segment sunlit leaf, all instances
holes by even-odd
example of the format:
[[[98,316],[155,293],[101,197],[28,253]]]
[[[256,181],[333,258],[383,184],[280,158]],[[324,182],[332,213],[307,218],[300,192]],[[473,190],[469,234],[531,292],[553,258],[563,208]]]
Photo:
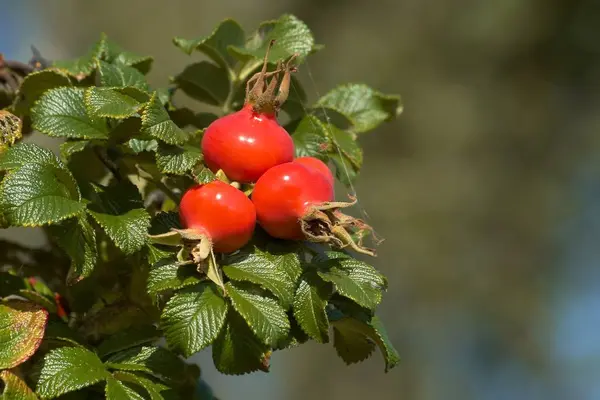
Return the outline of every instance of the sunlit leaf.
[[[62,347],[51,351],[45,355],[39,379],[37,383],[36,391],[42,398],[54,398],[66,393],[74,391],[94,384],[104,380],[110,378],[110,374],[95,353],[80,347]]]
[[[104,139],[108,137],[108,128],[105,120],[97,116],[91,115],[86,108],[84,100],[85,89],[81,88],[67,87],[62,87],[49,90],[43,94],[32,109],[31,113],[33,128],[49,136],[86,139]]]
[[[228,305],[214,284],[206,283],[188,288],[175,294],[166,305],[161,316],[161,325],[169,345],[181,352],[188,357],[211,344],[217,337],[223,326],[228,309]]]
[[[402,111],[402,107],[399,96],[383,94],[375,90],[364,84],[350,83],[338,87],[329,92],[319,99],[314,107],[322,107],[333,110],[343,115],[352,123],[354,132],[360,133],[372,130],[384,122],[392,119],[398,116]]]
[[[0,372],[0,380],[3,384],[3,391],[1,395],[0,394],[0,399],[5,400],[37,400],[38,398],[34,393],[27,385],[27,384],[16,375],[7,370]]]
[[[228,46],[243,46],[245,39],[245,35],[243,30],[237,22],[228,18],[222,22],[210,35],[202,37],[198,39],[189,40],[177,37],[173,39],[174,44],[188,54],[191,54],[194,50],[201,51],[222,66],[226,68],[234,66],[235,60],[230,54],[228,50]]]

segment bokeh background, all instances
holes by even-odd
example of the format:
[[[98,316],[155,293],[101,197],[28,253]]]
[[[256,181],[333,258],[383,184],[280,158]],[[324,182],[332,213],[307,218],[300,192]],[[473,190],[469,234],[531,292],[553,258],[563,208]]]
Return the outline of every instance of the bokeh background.
[[[600,67],[600,2],[592,0],[263,0],[167,1],[0,0],[0,51],[12,59],[29,60],[31,43],[50,59],[76,57],[103,32],[127,49],[156,57],[151,83],[162,84],[192,60],[170,44],[174,35],[191,38],[207,34],[225,17],[236,18],[249,31],[261,21],[291,12],[306,22],[326,49],[311,58],[300,74],[312,99],[345,81],[362,81],[382,91],[402,94],[406,110],[400,119],[360,138],[365,148],[365,166],[356,188],[360,201],[380,235],[386,239],[375,263],[389,278],[390,288],[379,311],[404,362],[386,375],[379,353],[366,362],[346,368],[331,345],[310,344],[273,355],[272,372],[230,378],[215,371],[207,351],[196,356],[206,379],[222,399],[281,399],[526,400],[600,399]],[[34,232],[17,230],[9,234],[29,244],[39,244]]]

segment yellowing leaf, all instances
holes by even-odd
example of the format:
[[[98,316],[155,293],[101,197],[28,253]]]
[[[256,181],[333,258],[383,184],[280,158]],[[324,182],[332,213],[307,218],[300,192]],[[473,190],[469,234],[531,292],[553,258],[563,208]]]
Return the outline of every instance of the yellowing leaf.
[[[22,381],[19,377],[7,370],[0,372],[0,379],[4,384],[3,392],[0,396],[0,399],[5,400],[37,400],[37,397],[24,381]]]
[[[43,338],[48,318],[48,312],[40,306],[30,302],[16,300],[12,300],[4,303],[0,303],[0,369],[7,369],[12,368],[24,362],[32,356],[38,348]]]

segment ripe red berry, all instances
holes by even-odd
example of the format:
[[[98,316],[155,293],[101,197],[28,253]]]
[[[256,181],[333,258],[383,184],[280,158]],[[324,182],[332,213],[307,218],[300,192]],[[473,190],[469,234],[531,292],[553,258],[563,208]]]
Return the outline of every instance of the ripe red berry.
[[[299,157],[294,160],[295,163],[299,163],[306,166],[317,170],[325,176],[332,186],[334,186],[335,181],[332,173],[328,166],[322,161],[314,157]]]
[[[243,192],[221,181],[214,181],[207,184],[192,187],[184,194],[180,203],[179,212],[182,225],[186,228],[184,236],[191,237],[196,239],[205,238],[209,240],[215,252],[232,252],[239,249],[250,241],[256,222],[256,214],[254,205]]]
[[[214,173],[221,169],[232,180],[242,182],[254,182],[267,170],[279,164],[292,161],[294,154],[294,145],[291,137],[286,130],[279,125],[274,115],[255,111],[252,104],[246,104],[240,111],[225,116],[215,121],[207,128],[202,140],[202,149],[206,164]]]
[[[326,176],[316,169],[308,167],[300,163],[292,162],[279,165],[270,169],[258,180],[252,193],[252,200],[256,208],[258,222],[271,236],[282,239],[301,240],[306,236],[302,231],[300,221],[310,212],[309,207],[315,205],[320,205],[327,202],[333,201],[334,193],[333,188]]]
[[[296,70],[290,66],[294,56],[284,65],[280,62],[274,72],[267,72],[268,56],[272,41],[265,56],[262,70],[247,81],[245,105],[240,111],[215,120],[206,130],[201,144],[206,164],[214,173],[221,169],[229,179],[240,182],[255,182],[268,170],[277,165],[292,161],[294,156],[294,146],[292,138],[286,130],[280,126],[276,119],[279,109],[288,97],[290,81],[290,73]],[[283,74],[278,90],[279,77]],[[272,79],[267,85],[267,77]]]
[[[356,198],[351,202],[335,202],[332,178],[323,171],[322,167],[307,166],[306,161],[292,162],[279,165],[270,169],[256,182],[251,197],[256,209],[257,221],[266,232],[276,238],[291,240],[307,240],[319,243],[327,243],[337,248],[349,247],[358,252],[374,256],[374,250],[362,246],[362,239],[373,230],[363,221],[342,213],[340,209],[356,204]],[[308,161],[314,165],[314,161]]]

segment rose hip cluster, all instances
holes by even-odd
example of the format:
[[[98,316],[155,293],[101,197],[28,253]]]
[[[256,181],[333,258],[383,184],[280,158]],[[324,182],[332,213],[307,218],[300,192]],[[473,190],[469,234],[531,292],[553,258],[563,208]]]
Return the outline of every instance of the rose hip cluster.
[[[262,70],[249,80],[246,89],[246,102],[241,110],[218,119],[206,129],[201,143],[205,163],[209,169],[216,173],[220,171],[230,180],[239,183],[234,185],[218,180],[191,188],[183,195],[179,209],[180,218],[184,229],[179,231],[184,239],[203,244],[195,246],[194,260],[200,261],[206,258],[211,251],[227,253],[238,250],[250,241],[257,222],[271,237],[289,240],[309,240],[314,242],[327,243],[339,248],[350,247],[354,250],[365,254],[374,255],[373,251],[362,246],[361,240],[355,241],[350,232],[359,234],[369,229],[362,221],[341,213],[340,209],[354,203],[334,202],[334,178],[328,166],[321,160],[311,157],[294,158],[295,150],[291,135],[277,123],[276,114],[288,96],[291,72],[296,70],[290,66],[293,57],[285,64],[280,62],[274,72],[267,72],[268,50]],[[249,199],[239,188],[239,184],[254,185]]]

